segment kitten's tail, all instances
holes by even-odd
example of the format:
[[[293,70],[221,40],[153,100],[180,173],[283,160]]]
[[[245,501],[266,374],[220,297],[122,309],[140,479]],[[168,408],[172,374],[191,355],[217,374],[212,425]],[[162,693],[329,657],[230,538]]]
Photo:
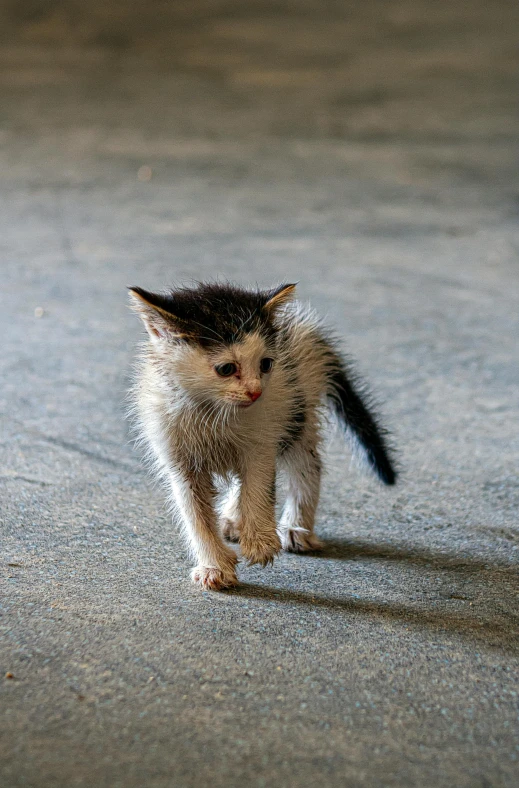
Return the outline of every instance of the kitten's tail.
[[[363,386],[350,373],[351,382],[347,373],[346,366],[338,356],[334,353],[327,371],[328,386],[326,392],[329,404],[338,418],[357,441],[369,465],[378,476],[382,482],[388,485],[394,485],[398,476],[391,457],[391,453],[385,439],[388,432],[378,425],[374,416],[370,411],[369,395],[363,390]],[[365,402],[361,396],[362,392]]]

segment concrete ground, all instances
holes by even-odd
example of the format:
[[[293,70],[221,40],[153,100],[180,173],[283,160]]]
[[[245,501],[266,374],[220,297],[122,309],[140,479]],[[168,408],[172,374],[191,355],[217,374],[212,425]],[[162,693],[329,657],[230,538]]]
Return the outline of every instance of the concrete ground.
[[[519,785],[518,670],[519,444],[517,77],[514,59],[518,18],[516,2],[403,0],[342,3],[206,0],[135,3],[30,0],[0,7],[0,78],[1,452],[0,786],[99,788],[364,786],[493,787]],[[326,549],[315,557],[281,556],[270,570],[240,568],[242,584],[235,593],[200,593],[188,581],[189,560],[164,508],[162,493],[147,478],[128,439],[123,403],[141,328],[127,308],[125,285],[158,286],[216,275],[262,285],[299,279],[299,295],[327,315],[379,395],[405,470],[397,488],[389,492],[351,467],[347,448],[332,440],[317,525]]]

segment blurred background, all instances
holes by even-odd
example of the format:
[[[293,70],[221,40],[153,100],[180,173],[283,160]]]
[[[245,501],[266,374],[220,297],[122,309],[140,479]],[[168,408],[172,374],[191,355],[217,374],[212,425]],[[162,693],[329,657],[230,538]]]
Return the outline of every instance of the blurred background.
[[[0,751],[3,786],[199,786],[468,786],[517,786],[516,732],[519,366],[518,321],[518,3],[511,0],[317,2],[313,0],[146,0],[0,0],[0,387],[3,585],[0,654],[7,677],[0,686]],[[126,285],[154,288],[219,276],[247,285],[299,280],[299,295],[326,316],[373,385],[399,450],[404,473],[396,491],[386,492],[350,466],[349,451],[338,441],[329,452],[317,531],[328,545],[321,557],[282,556],[270,570],[240,568],[243,585],[234,595],[201,594],[188,585],[189,558],[129,442],[123,404],[141,328],[127,307]]]

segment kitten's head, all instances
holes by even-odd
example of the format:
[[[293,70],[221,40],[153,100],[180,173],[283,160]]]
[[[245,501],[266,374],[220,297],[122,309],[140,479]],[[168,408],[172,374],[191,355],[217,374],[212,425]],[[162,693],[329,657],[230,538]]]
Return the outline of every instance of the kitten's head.
[[[172,290],[165,294],[154,294],[137,287],[130,288],[131,303],[141,316],[150,338],[156,359],[161,363],[163,372],[172,376],[177,384],[195,400],[247,407],[259,399],[268,386],[276,365],[276,313],[292,296],[295,284],[285,284],[268,291],[249,291],[229,285],[217,284],[201,284],[197,287]]]

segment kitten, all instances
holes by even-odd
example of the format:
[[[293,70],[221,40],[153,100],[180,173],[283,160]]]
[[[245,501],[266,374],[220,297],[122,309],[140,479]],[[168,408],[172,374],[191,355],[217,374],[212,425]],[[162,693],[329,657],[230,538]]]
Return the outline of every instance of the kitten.
[[[381,429],[363,400],[346,367],[314,314],[291,301],[296,285],[286,284],[269,291],[251,291],[224,284],[202,284],[157,295],[136,287],[130,289],[131,301],[145,324],[150,340],[140,360],[137,382],[132,392],[137,429],[159,476],[166,481],[197,564],[191,575],[194,582],[204,589],[218,590],[236,585],[236,554],[221,537],[240,543],[241,553],[249,564],[269,565],[281,549],[302,552],[318,549],[320,544],[313,531],[321,478],[320,433],[326,403],[357,442],[370,466],[387,485],[395,484],[396,474]],[[277,465],[288,472],[288,495],[278,526],[275,520],[275,485]],[[219,504],[218,483],[224,480],[228,487],[224,502]]]

